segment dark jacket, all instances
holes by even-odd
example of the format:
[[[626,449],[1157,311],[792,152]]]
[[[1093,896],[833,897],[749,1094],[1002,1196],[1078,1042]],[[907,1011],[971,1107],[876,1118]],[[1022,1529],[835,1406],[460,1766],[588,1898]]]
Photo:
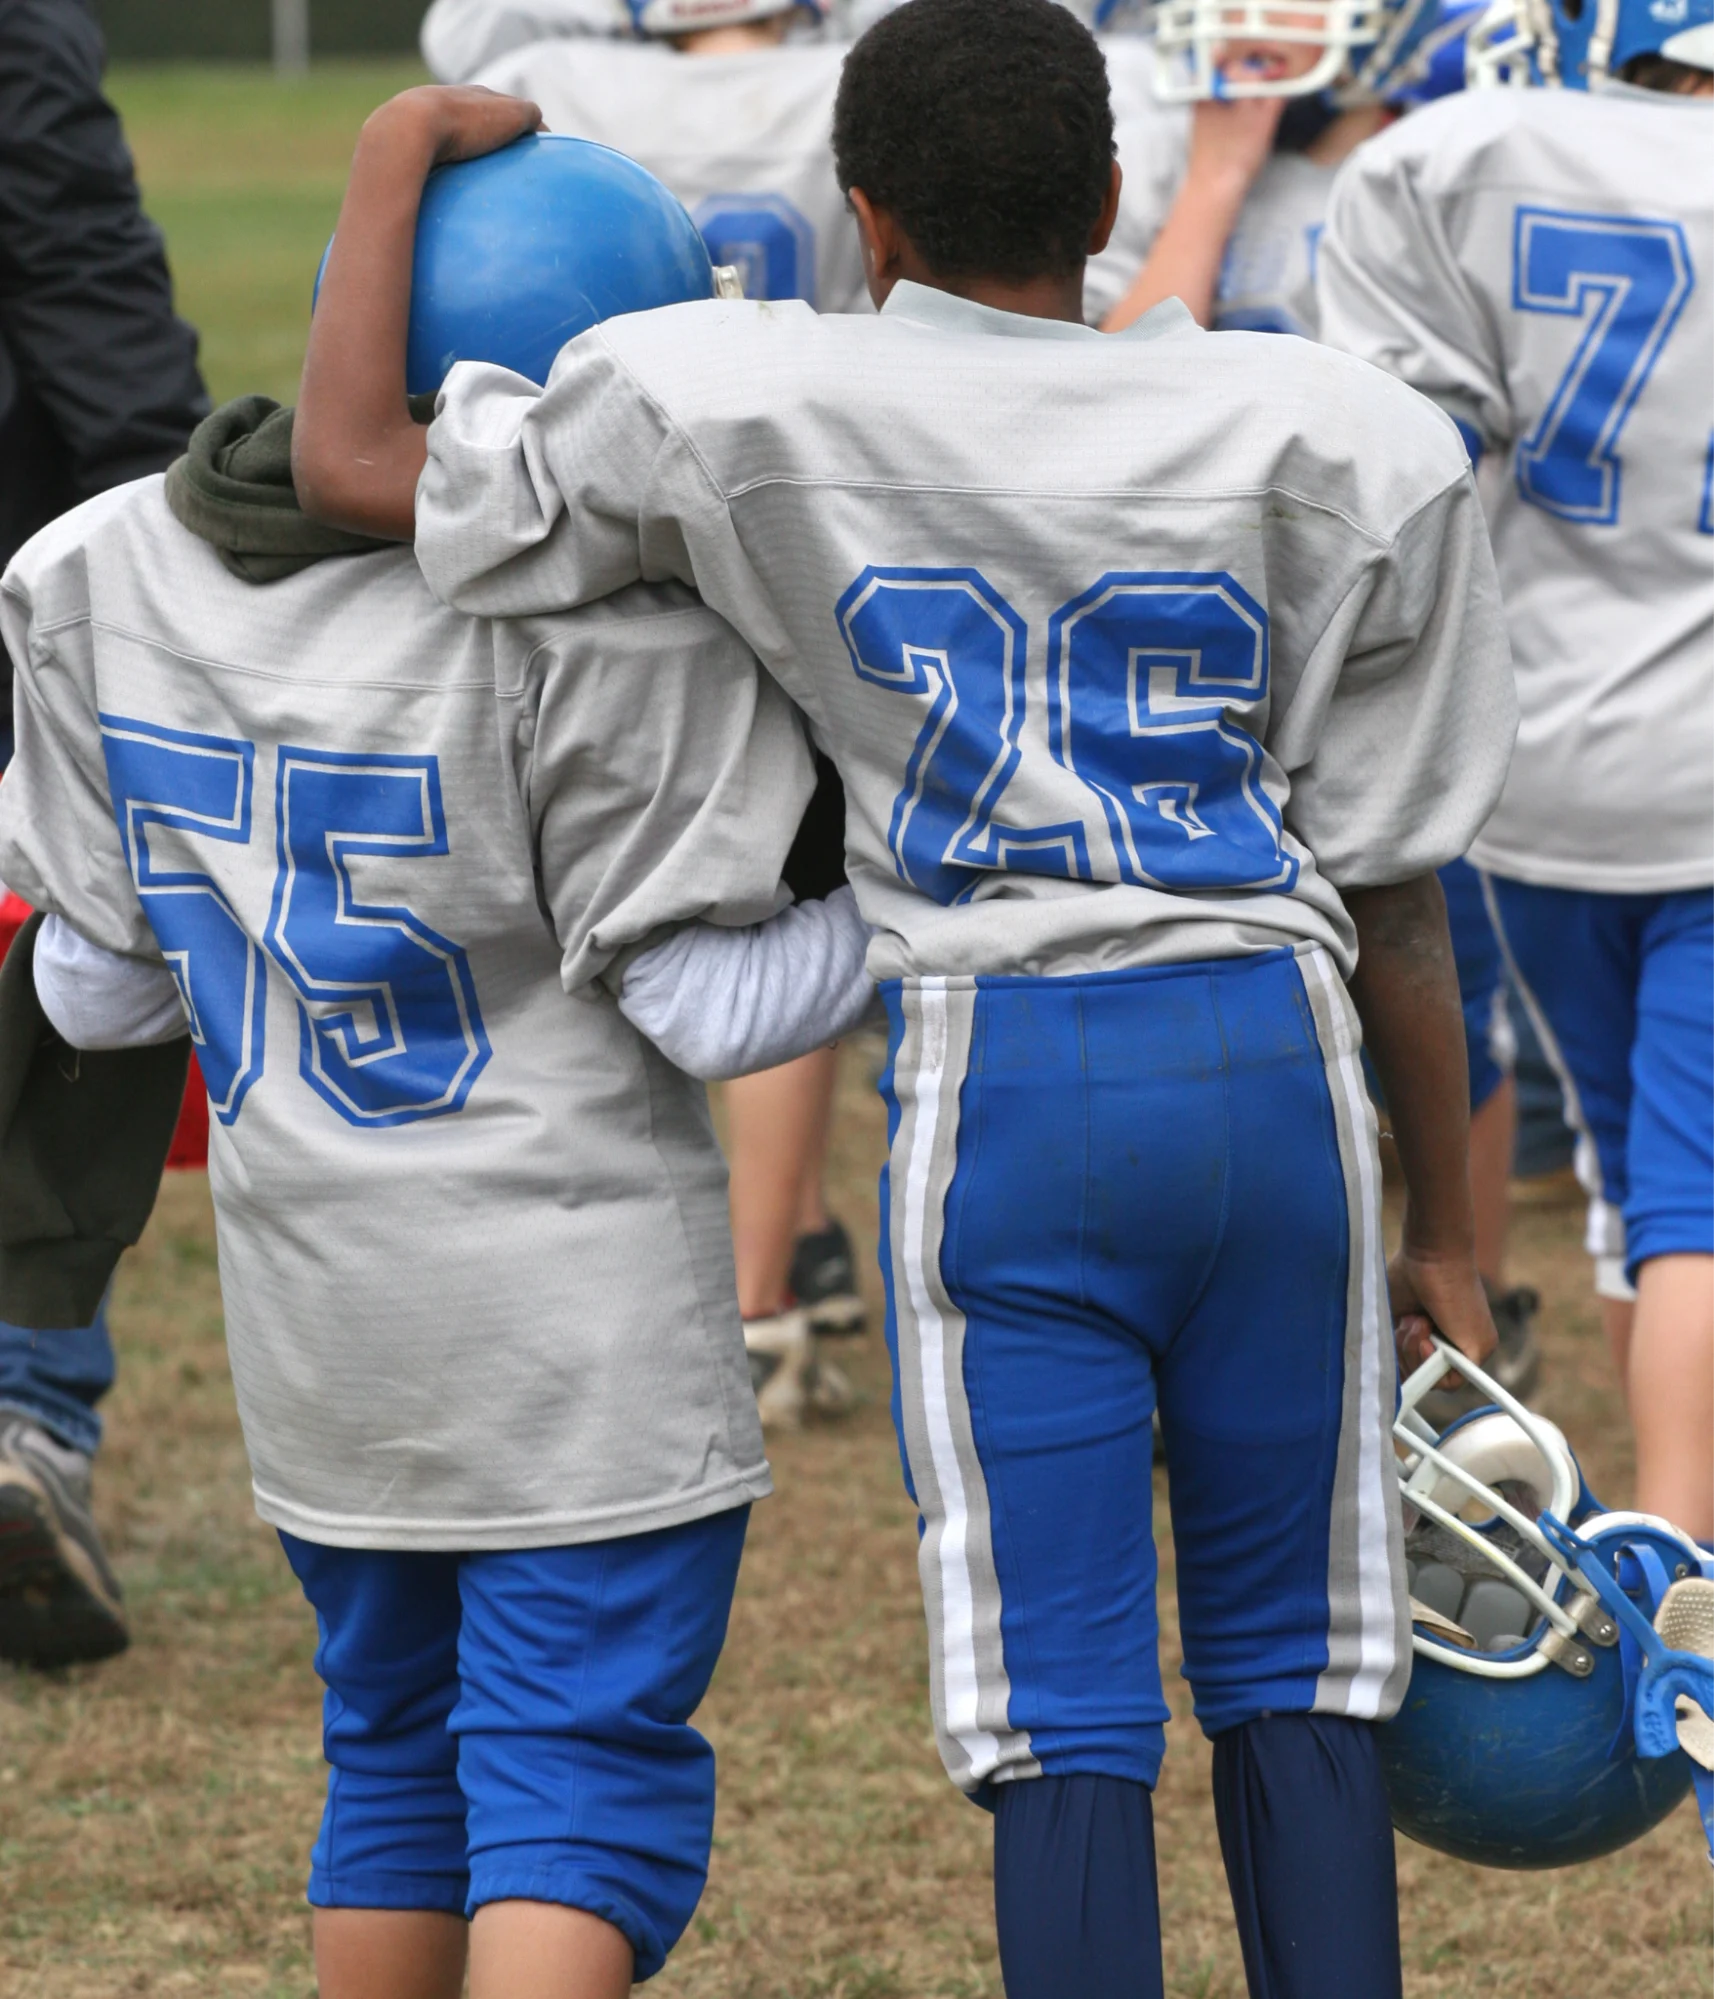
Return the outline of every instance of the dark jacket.
[[[175,316],[162,238],[142,212],[133,166],[116,113],[102,95],[103,42],[88,0],[0,0],[0,567],[46,521],[101,490],[167,467],[210,404],[197,368],[196,333]],[[0,654],[2,727],[10,724],[10,666]]]

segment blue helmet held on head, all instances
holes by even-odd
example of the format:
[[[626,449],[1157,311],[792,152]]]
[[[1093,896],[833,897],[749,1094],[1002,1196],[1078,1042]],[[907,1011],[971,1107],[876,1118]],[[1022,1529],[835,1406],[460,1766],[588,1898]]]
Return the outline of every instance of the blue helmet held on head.
[[[1582,1862],[1626,1845],[1663,1820],[1696,1782],[1707,1825],[1714,1786],[1714,1564],[1688,1536],[1656,1516],[1602,1511],[1562,1434],[1447,1347],[1403,1385],[1395,1433],[1410,1579],[1415,1663],[1401,1711],[1376,1734],[1395,1825],[1413,1839],[1474,1863],[1531,1870]],[[1494,1402],[1437,1432],[1420,1411],[1449,1361]]]
[[[653,175],[621,153],[581,139],[536,133],[480,158],[437,168],[425,185],[416,231],[406,369],[409,394],[436,391],[456,361],[496,363],[543,384],[559,350],[578,334],[607,317],[716,295],[720,289],[703,238],[683,206]]]
[[[1167,103],[1252,97],[1306,97],[1324,94],[1332,109],[1389,101],[1402,94],[1416,75],[1417,54],[1441,24],[1441,0],[1157,0],[1152,17],[1157,56],[1156,94]],[[1313,63],[1300,75],[1287,77],[1252,76],[1225,58],[1233,43],[1303,44],[1319,51]]]
[[[1467,44],[1467,75],[1470,86],[1559,87],[1582,90],[1620,76],[1627,65],[1640,56],[1656,55],[1702,70],[1714,71],[1714,0],[1494,0],[1471,30]]]
[[[1392,77],[1385,94],[1389,103],[1410,109],[1460,91],[1465,87],[1467,62],[1466,37],[1484,11],[1484,0],[1440,0],[1437,19]]]

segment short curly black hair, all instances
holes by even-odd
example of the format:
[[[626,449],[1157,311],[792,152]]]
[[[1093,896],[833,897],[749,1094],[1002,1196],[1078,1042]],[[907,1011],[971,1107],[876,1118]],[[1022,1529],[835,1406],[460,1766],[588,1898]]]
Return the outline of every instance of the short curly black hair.
[[[991,277],[1014,283],[1071,275],[1081,263],[1107,193],[1114,154],[1113,127],[1105,62],[1092,35],[1058,0],[909,0],[865,32],[845,60],[835,106],[832,142],[841,189],[859,188],[875,206],[891,212],[935,274],[946,277]]]

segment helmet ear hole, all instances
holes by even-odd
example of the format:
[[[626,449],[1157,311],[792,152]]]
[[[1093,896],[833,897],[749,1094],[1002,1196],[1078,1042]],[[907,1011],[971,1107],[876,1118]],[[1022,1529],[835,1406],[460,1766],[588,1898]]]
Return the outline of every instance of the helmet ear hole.
[[[1580,21],[1584,10],[1584,0],[1560,0],[1560,5],[1567,19],[1574,23]]]

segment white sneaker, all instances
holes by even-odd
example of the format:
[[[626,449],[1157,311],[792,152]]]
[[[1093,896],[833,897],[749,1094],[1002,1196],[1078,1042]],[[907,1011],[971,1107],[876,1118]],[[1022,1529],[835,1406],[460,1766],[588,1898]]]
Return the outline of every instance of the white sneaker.
[[[794,1429],[800,1427],[809,1393],[814,1351],[807,1315],[801,1308],[792,1307],[774,1315],[745,1320],[743,1328],[752,1381],[763,1429]]]

